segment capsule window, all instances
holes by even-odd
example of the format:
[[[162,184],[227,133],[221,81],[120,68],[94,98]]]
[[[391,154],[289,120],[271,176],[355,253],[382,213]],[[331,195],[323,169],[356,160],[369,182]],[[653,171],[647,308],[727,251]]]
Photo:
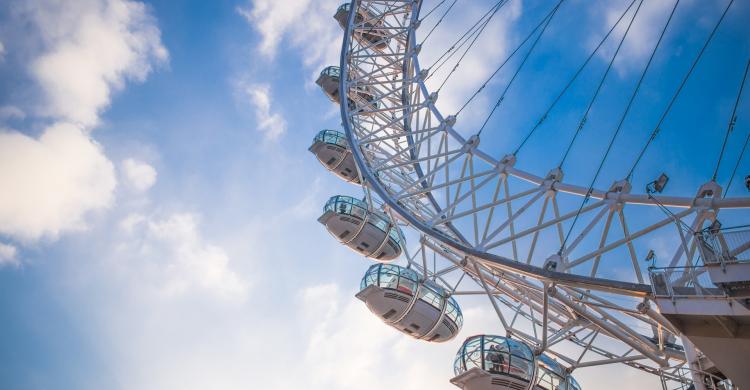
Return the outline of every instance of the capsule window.
[[[491,373],[511,375],[527,381],[532,380],[534,369],[534,359],[530,348],[524,344],[501,336],[476,336],[467,339],[457,355],[457,359],[463,360],[458,364],[454,364],[455,374],[459,375],[473,368],[477,368]]]
[[[380,279],[380,287],[393,289],[397,289],[398,281],[398,277],[397,275],[389,274],[381,274]]]
[[[509,373],[516,376],[521,377],[526,377],[528,372],[532,371],[532,362],[513,356],[510,360]]]
[[[405,278],[402,276],[399,280],[398,290],[407,294],[411,295],[414,293],[412,292],[416,290],[416,282],[413,281]]]
[[[366,274],[361,283],[360,289],[363,290],[367,287],[369,286],[377,283],[377,272],[374,273],[370,271]]]
[[[446,314],[448,318],[454,322],[458,323],[458,309],[454,303],[453,304],[453,300],[449,300],[447,304],[446,310]]]
[[[533,360],[533,355],[529,348],[522,344],[514,340],[509,339],[508,344],[510,348],[511,353],[515,356],[520,356],[528,360]]]
[[[424,287],[420,289],[419,295],[419,299],[429,304],[439,310],[442,309],[442,298],[435,292],[428,288]]]

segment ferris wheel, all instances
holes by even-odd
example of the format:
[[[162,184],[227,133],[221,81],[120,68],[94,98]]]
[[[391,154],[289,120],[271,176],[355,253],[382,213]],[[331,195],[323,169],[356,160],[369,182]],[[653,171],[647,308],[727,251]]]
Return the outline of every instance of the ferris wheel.
[[[457,337],[463,324],[461,298],[484,296],[499,322],[491,334],[468,336],[455,357],[453,384],[464,389],[581,389],[574,378],[575,370],[609,364],[624,364],[660,378],[663,388],[708,389],[750,388],[750,373],[744,367],[750,351],[750,228],[725,228],[721,223],[746,224],[750,219],[750,199],[737,190],[742,175],[738,168],[748,142],[746,138],[736,163],[723,156],[735,124],[750,61],[737,79],[738,90],[728,93],[735,103],[713,176],[683,195],[668,192],[669,176],[665,173],[643,183],[633,180],[642,160],[652,152],[654,142],[724,21],[732,15],[733,0],[727,0],[686,69],[673,70],[681,75],[658,104],[660,112],[645,139],[640,139],[631,159],[620,158],[617,169],[604,169],[640,96],[641,87],[655,77],[653,68],[665,35],[680,33],[671,29],[681,1],[675,0],[663,14],[648,58],[625,93],[627,99],[605,130],[594,135],[605,138],[604,151],[575,148],[588,135],[586,124],[614,73],[613,66],[645,1],[630,0],[570,74],[556,74],[563,82],[536,106],[518,114],[534,118],[517,147],[504,151],[481,138],[496,130],[491,117],[504,106],[509,90],[523,88],[520,79],[564,7],[582,7],[564,1],[546,2],[522,39],[491,67],[497,67],[452,112],[445,112],[439,101],[450,91],[443,86],[466,69],[467,57],[487,35],[488,27],[509,8],[507,0],[492,1],[464,28],[450,28],[459,0],[436,1],[428,6],[419,0],[355,0],[338,8],[333,16],[344,30],[340,65],[324,68],[316,82],[328,97],[340,105],[343,131],[322,130],[309,149],[330,172],[362,189],[363,196],[331,196],[318,220],[340,242],[375,262],[366,271],[357,297],[388,325],[420,341],[443,342]],[[539,136],[571,89],[585,75],[592,78],[594,87],[576,107],[577,128],[558,139],[563,151],[545,171],[523,168],[524,152]],[[566,181],[566,163],[576,153],[587,153],[595,173],[583,182]],[[735,167],[723,188],[716,177],[721,163]],[[437,42],[432,35],[442,27],[455,33],[451,41]],[[667,248],[667,257],[652,251],[655,237]],[[607,65],[604,70],[592,70],[592,59],[602,57]],[[489,102],[489,110],[470,111],[478,101]],[[726,196],[733,183],[739,196]],[[551,65],[545,71],[563,73]]]

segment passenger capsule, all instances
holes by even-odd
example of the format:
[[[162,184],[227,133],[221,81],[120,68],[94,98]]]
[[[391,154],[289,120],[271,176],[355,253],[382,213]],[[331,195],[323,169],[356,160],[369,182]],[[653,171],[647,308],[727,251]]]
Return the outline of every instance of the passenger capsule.
[[[532,389],[535,371],[535,361],[533,352],[525,343],[504,337],[488,335],[469,336],[459,350],[454,361],[454,370],[455,376],[450,382],[464,390],[511,390]]]
[[[433,342],[444,342],[453,339],[462,327],[463,319],[458,303],[452,297],[448,296],[447,291],[430,281],[423,281],[416,272],[410,269],[392,264],[374,264],[368,270],[361,282],[360,290],[355,296],[366,304],[370,311],[377,315],[387,324],[412,337]]]
[[[347,140],[343,133],[333,130],[321,130],[315,137],[312,144],[309,149],[327,169],[346,181],[359,184],[360,180],[352,153]]]
[[[570,375],[564,367],[554,360],[545,354],[541,354],[537,360],[537,374],[535,390],[580,390],[580,387],[572,375]]]
[[[363,201],[352,197],[338,195],[329,199],[325,206],[323,215],[318,218],[319,222],[326,226],[327,230],[342,243],[363,255],[384,262],[397,258],[402,253],[401,240],[398,228],[392,222],[389,217],[382,213],[368,210],[367,204]]]
[[[371,47],[379,51],[383,51],[387,46],[389,41],[385,29],[378,29],[383,26],[382,20],[378,20],[374,14],[360,7],[359,7],[353,21],[357,27],[357,33],[354,34],[354,38],[358,40],[362,45]],[[346,29],[348,21],[350,9],[350,3],[345,3],[338,7],[334,17],[342,28]]]
[[[491,335],[480,335],[467,338],[459,350],[454,361],[454,370],[455,376],[450,382],[465,390],[580,390],[580,387],[573,377],[557,362],[543,354],[536,358],[528,345],[522,342],[504,337]]]
[[[339,81],[341,76],[339,67],[335,66],[328,66],[322,70],[316,82],[327,96],[333,101],[340,104],[341,100],[339,88]],[[365,86],[356,91],[351,92],[347,98],[347,102],[351,110],[355,110],[358,102],[361,114],[368,114],[370,111],[378,109],[378,105],[373,94],[370,91],[369,87]]]

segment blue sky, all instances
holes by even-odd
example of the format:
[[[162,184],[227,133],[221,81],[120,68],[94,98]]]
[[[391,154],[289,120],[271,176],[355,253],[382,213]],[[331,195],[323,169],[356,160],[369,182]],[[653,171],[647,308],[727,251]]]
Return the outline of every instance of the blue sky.
[[[0,389],[179,389],[203,388],[450,389],[451,359],[463,337],[500,328],[485,300],[462,300],[467,324],[458,339],[440,346],[412,340],[384,326],[353,296],[368,262],[334,241],[316,221],[326,199],[336,193],[357,195],[357,189],[326,173],[306,150],[318,129],[339,127],[338,111],[312,83],[323,65],[337,63],[341,32],[332,17],[337,1],[206,1],[40,0],[2,2],[0,13],[0,227]],[[750,54],[748,4],[737,1],[678,104],[634,178],[638,189],[663,170],[670,171],[672,193],[689,195],[710,178],[741,73]],[[483,135],[483,145],[501,155],[511,151],[564,80],[626,4],[623,0],[597,4],[571,0],[563,6],[517,83]],[[600,183],[601,187],[622,176],[621,167],[628,164],[726,3],[684,1],[634,110]],[[463,100],[548,9],[548,3],[514,0],[488,31],[494,39],[481,44],[440,98],[446,112]],[[610,81],[585,130],[609,133],[672,2],[650,3]],[[603,54],[519,157],[519,166],[541,174],[549,170],[572,131],[607,59]],[[588,135],[577,144],[565,172],[573,182],[588,183],[592,174],[591,155],[599,157],[606,138]],[[629,389],[656,382],[634,370],[620,366],[576,372],[585,388],[598,388],[615,371]],[[424,59],[446,48],[441,46],[486,5],[474,3],[460,7],[450,27],[439,29]],[[724,185],[750,124],[746,97],[719,178]],[[470,135],[509,75],[505,73],[459,122],[459,129]],[[742,196],[744,188],[736,181],[731,194]],[[750,157],[739,169],[743,176],[750,170]]]

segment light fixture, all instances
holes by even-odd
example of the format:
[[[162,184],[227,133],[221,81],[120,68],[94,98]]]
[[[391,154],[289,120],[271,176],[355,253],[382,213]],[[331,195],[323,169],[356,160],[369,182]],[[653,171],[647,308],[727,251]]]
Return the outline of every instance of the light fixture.
[[[649,193],[661,193],[664,189],[669,180],[669,178],[666,174],[662,173],[655,181],[653,181],[646,186],[646,191]]]
[[[646,262],[649,262],[654,260],[655,258],[655,253],[653,250],[649,250],[649,251],[645,259]]]

